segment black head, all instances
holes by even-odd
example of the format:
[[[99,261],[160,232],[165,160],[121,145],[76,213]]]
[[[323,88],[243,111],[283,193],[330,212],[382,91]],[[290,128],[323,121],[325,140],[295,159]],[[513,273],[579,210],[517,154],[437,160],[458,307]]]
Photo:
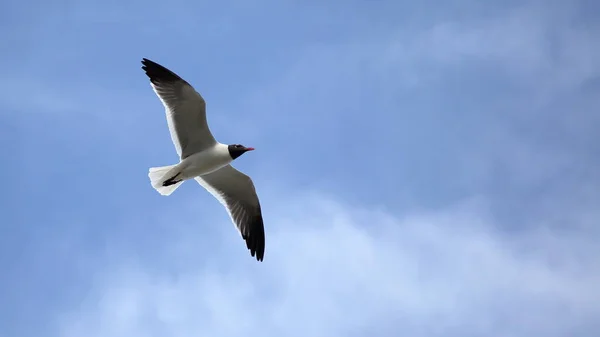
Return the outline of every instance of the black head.
[[[228,148],[229,153],[233,160],[237,158],[246,152],[254,150],[254,148],[244,146],[239,144],[232,144],[234,145],[229,145]]]

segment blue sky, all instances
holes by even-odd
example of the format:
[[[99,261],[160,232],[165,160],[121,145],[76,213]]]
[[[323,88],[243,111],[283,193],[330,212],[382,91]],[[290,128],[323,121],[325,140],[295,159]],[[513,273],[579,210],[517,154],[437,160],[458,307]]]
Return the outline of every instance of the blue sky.
[[[0,137],[4,161],[0,168],[5,190],[0,197],[4,219],[0,227],[0,337],[245,336],[249,333],[265,336],[551,336],[588,337],[600,330],[600,208],[600,153],[598,149],[600,70],[598,3],[590,1],[307,1],[215,2],[171,1],[84,1],[40,2],[1,4],[0,37],[4,47],[0,55]],[[148,184],[147,169],[177,162],[161,105],[140,68],[142,56],[161,63],[190,81],[206,98],[210,127],[219,141],[257,147],[234,165],[254,178],[263,207],[267,246],[263,264],[252,260],[221,205],[192,180],[165,199]]]

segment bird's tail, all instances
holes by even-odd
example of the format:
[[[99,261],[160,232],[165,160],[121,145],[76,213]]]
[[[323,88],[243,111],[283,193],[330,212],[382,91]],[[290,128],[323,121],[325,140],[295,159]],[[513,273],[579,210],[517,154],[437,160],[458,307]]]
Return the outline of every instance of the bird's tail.
[[[167,196],[174,192],[183,182],[183,180],[177,180],[178,171],[174,168],[178,165],[171,165],[169,166],[157,167],[153,167],[149,169],[148,175],[150,179],[152,187],[156,190],[162,195]]]

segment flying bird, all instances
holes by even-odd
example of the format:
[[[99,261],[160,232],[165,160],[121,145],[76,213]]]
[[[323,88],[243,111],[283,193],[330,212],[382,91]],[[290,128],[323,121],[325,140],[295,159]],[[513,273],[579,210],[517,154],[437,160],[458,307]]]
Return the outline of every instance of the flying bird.
[[[168,196],[176,190],[185,180],[194,179],[217,199],[226,209],[232,221],[245,241],[251,255],[259,261],[263,260],[265,245],[264,227],[260,203],[253,183],[250,177],[230,166],[233,161],[254,148],[236,144],[227,145],[216,141],[207,124],[205,100],[191,85],[169,69],[148,59],[142,58],[142,67],[149,79],[152,88],[164,106],[168,125],[173,143],[180,158],[179,163],[168,166],[150,168],[148,173],[152,187],[162,195]]]

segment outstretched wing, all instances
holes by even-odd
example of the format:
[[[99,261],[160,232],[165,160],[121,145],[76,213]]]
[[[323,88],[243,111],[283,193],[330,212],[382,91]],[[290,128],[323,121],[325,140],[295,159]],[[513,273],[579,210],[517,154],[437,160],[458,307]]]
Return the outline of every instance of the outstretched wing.
[[[216,141],[208,127],[206,115],[206,105],[202,96],[188,83],[176,74],[168,69],[148,59],[144,58],[142,61],[142,68],[150,80],[152,87],[164,106],[171,137],[177,152],[181,159],[183,159],[197,152],[201,151],[214,145]]]
[[[209,174],[200,176],[194,179],[207,190],[224,205],[228,212],[232,221],[240,233],[252,255],[259,261],[263,260],[265,245],[265,235],[260,203],[253,183],[250,177],[232,167],[231,164]]]

